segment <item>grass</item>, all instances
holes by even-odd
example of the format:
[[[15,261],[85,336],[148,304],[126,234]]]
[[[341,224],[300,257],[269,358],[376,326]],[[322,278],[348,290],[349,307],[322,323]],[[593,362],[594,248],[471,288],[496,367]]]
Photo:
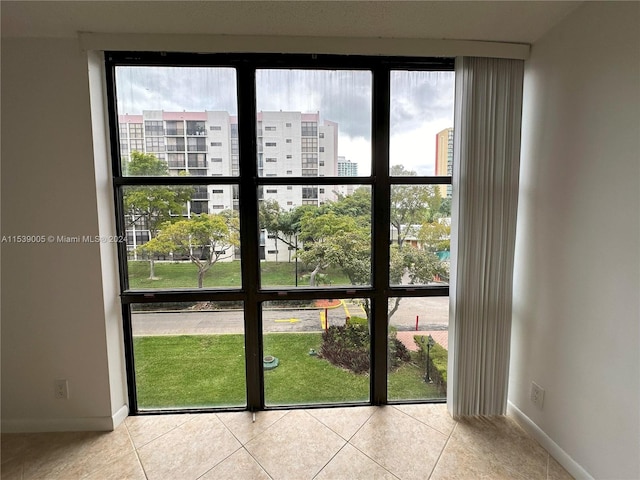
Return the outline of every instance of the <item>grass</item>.
[[[425,372],[423,367],[418,367],[417,354],[412,352],[412,362],[403,365],[388,376],[388,399],[392,401],[432,399],[446,398],[446,392],[442,392],[440,388],[433,384],[429,384],[424,381]]]
[[[155,273],[157,280],[149,280],[149,261],[128,261],[128,267],[130,289],[186,288],[197,288],[197,267],[191,263],[183,262],[178,263],[166,262],[155,262]],[[241,286],[240,262],[220,262],[215,264],[207,273],[204,280],[204,286],[212,288],[237,287]]]
[[[265,401],[267,405],[325,403],[367,401],[369,396],[369,380],[367,376],[357,375],[336,367],[324,359],[309,355],[309,349],[320,350],[322,333],[293,333],[289,334],[267,334],[264,338],[264,353],[279,358],[280,365],[277,369],[265,371]]]
[[[149,261],[128,261],[129,282],[131,289],[188,288],[197,288],[197,267],[189,262],[155,262],[155,275],[157,279],[149,280]],[[239,260],[230,262],[219,262],[212,266],[205,276],[203,287],[208,288],[226,288],[233,287],[237,288],[241,286],[241,265]],[[263,286],[295,286],[295,262],[261,262],[261,273]],[[326,272],[333,285],[350,285],[349,279],[340,271],[333,269]],[[299,275],[298,286],[308,286],[308,272],[304,271],[299,263]]]
[[[136,365],[136,377],[138,404],[140,409],[153,409],[177,407],[218,406],[236,406],[245,404],[245,369],[243,335],[231,335],[139,337],[134,339],[134,353]]]
[[[241,334],[221,335],[135,337],[134,342],[138,406],[142,409],[152,409],[211,406],[240,406],[246,404],[245,388],[244,339]],[[312,347],[318,352],[321,341],[321,333],[271,333],[264,336],[264,354],[278,357],[280,363],[276,369],[264,371],[266,404],[271,405],[283,405],[367,401],[369,396],[369,376],[357,375],[334,366],[325,360],[307,354]],[[408,363],[389,376],[389,400],[437,398],[442,396],[435,387],[424,382],[422,369]]]

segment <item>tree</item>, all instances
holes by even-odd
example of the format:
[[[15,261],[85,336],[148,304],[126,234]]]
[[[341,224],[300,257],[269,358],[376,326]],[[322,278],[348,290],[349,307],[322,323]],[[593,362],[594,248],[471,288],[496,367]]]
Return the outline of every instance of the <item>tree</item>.
[[[442,218],[451,218],[451,213],[452,199],[450,198],[443,198],[440,206],[439,213],[439,217]]]
[[[291,250],[297,250],[297,236],[299,232],[299,216],[293,211],[288,212],[283,210],[275,199],[261,202],[259,209],[260,227],[266,230],[269,235],[274,237],[276,241],[276,251],[278,251],[277,242],[281,241],[289,247],[289,252],[288,261],[291,262]]]
[[[351,196],[342,196],[335,202],[330,202],[320,207],[306,207],[300,219],[300,237],[305,245],[299,256],[312,270],[310,286],[316,286],[315,278],[318,273],[330,267],[340,268],[348,277],[352,285],[368,285],[371,279],[371,198],[369,189],[360,188]],[[390,251],[389,273],[391,286],[403,283],[403,277],[407,276],[410,284],[430,283],[438,276],[447,276],[447,268],[433,252],[411,246],[402,248],[400,244],[392,244]],[[440,206],[439,196],[433,196],[436,200],[426,198],[434,193],[430,186],[420,186],[424,202],[413,209],[422,208],[426,220],[430,202],[434,211]],[[402,297],[396,297],[389,305],[389,318],[397,311]],[[370,313],[369,305],[366,300],[363,306],[368,318]]]
[[[445,204],[441,196],[440,190],[437,185],[393,185],[391,192],[390,212],[391,224],[397,231],[397,247],[390,250],[390,284],[401,284],[404,276],[408,275],[410,284],[427,283],[440,276],[448,276],[447,266],[440,261],[433,248],[439,245],[435,240],[442,241],[448,231],[448,227],[439,223],[438,219],[443,217],[443,206],[450,209],[450,201]],[[427,249],[408,246],[403,248],[405,240],[409,234],[416,235],[421,243],[429,244]],[[401,165],[394,165],[389,173],[393,176],[416,176],[416,172],[407,170]],[[389,305],[389,319],[397,310],[402,297],[397,297]],[[417,225],[423,225],[418,232]]]
[[[418,235],[419,240],[425,249],[431,252],[444,251],[449,251],[450,247],[450,237],[451,227],[443,221],[435,221],[435,222],[423,224]]]
[[[448,276],[448,267],[439,260],[438,256],[431,252],[411,246],[406,246],[402,249],[397,245],[392,245],[390,251],[390,262],[389,273],[391,285],[399,285],[403,283],[403,278],[407,275],[409,279],[409,284],[425,284],[433,281],[435,277],[444,276]],[[402,297],[395,297],[389,302],[388,309],[388,318],[390,319],[393,315],[398,310]],[[369,316],[368,305],[365,305],[365,310]]]
[[[429,202],[432,192],[429,186],[421,185],[392,185],[391,189],[390,208],[390,222],[397,232],[396,242],[401,250],[405,240],[410,233],[418,233],[413,231],[415,225],[421,225],[427,218],[429,207]],[[393,176],[416,176],[416,172],[407,170],[401,165],[396,165],[391,168],[390,174]]]
[[[123,164],[123,172],[124,176],[164,176],[168,175],[167,163],[159,159],[154,155],[149,153],[147,154],[137,151],[133,151],[131,154],[131,160]]]
[[[333,212],[318,215],[312,210],[308,210],[301,218],[300,236],[304,243],[304,249],[298,255],[305,264],[309,265],[312,270],[310,277],[310,286],[316,286],[315,278],[318,273],[333,265],[339,266],[351,280],[352,284],[363,283],[365,275],[368,281],[370,269],[365,263],[370,261],[370,231],[364,227],[359,226],[355,218],[347,216],[337,215]]]
[[[337,194],[338,200],[334,202],[329,202],[324,205],[328,211],[332,211],[338,215],[344,215],[349,216],[363,220],[366,224],[370,225],[371,221],[371,192],[369,187],[359,187],[350,195]]]
[[[406,267],[410,279],[409,284],[425,284],[433,281],[435,277],[448,276],[448,267],[446,263],[441,262],[439,258],[435,253],[422,249],[411,247],[404,250],[402,260]]]
[[[142,246],[141,250],[151,254],[167,254],[171,252],[187,256],[198,268],[198,288],[202,288],[205,275],[215,263],[222,259],[230,257],[229,249],[239,246],[238,229],[239,225],[237,216],[229,211],[219,214],[206,214],[196,215],[189,219],[180,220],[173,223],[167,222],[162,225],[162,229],[157,236]]]
[[[426,204],[427,205],[426,220],[429,223],[435,222],[438,219],[442,217],[442,213],[441,213],[443,202],[439,186],[435,185],[429,185],[424,187],[427,193]]]
[[[177,220],[182,213],[193,192],[191,188],[161,186],[131,186],[125,188],[123,196],[124,207],[129,226],[144,224],[148,230],[150,241],[157,236],[160,226],[164,223]],[[131,155],[131,160],[124,166],[125,174],[133,176],[168,176],[168,164],[154,155],[133,151]],[[141,250],[148,255],[150,266],[150,279],[155,279],[154,258],[160,251],[153,252],[152,248]]]

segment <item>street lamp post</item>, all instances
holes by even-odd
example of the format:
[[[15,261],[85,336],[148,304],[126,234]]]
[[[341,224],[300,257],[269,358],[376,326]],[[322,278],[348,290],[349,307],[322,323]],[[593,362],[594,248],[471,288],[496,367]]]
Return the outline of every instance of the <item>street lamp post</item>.
[[[428,383],[432,383],[432,381],[430,377],[430,348],[432,348],[435,344],[435,342],[431,335],[428,336],[427,345],[427,359],[426,372],[426,376],[425,381]]]

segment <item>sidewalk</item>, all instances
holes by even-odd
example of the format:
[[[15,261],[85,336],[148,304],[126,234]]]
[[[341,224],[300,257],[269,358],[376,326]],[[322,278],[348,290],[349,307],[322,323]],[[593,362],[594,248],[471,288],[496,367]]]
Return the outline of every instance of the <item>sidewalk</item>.
[[[414,335],[421,335],[426,336],[431,335],[435,342],[439,344],[448,351],[448,331],[444,330],[439,330],[437,331],[434,330],[430,331],[397,331],[397,338],[411,351],[418,351],[419,349],[414,340]]]

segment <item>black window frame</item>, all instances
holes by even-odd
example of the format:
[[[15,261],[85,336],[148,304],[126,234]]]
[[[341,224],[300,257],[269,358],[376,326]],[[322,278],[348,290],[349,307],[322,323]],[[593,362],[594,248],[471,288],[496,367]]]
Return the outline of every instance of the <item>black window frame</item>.
[[[136,397],[131,310],[131,304],[191,301],[244,301],[245,330],[247,405],[240,408],[207,408],[162,410],[163,413],[187,413],[196,411],[257,410],[288,408],[343,406],[339,404],[265,406],[262,360],[262,303],[275,300],[369,298],[371,302],[371,367],[369,401],[358,403],[364,405],[379,405],[405,403],[423,403],[427,401],[389,401],[387,395],[387,334],[388,322],[387,303],[389,298],[400,297],[449,296],[449,286],[390,285],[389,278],[390,213],[389,202],[392,185],[451,185],[451,176],[425,176],[391,177],[389,157],[390,123],[390,71],[454,71],[454,58],[389,57],[377,56],[297,54],[204,54],[157,52],[105,52],[106,79],[117,234],[122,236],[125,232],[122,190],[129,185],[230,185],[239,190],[240,232],[242,285],[235,289],[192,289],[145,291],[128,289],[127,244],[118,243],[121,297],[130,413],[134,415],[153,412],[139,410]],[[258,175],[258,155],[256,111],[256,69],[285,69],[356,70],[370,71],[372,75],[371,175],[356,177],[321,176],[313,179],[313,186],[350,185],[368,185],[372,192],[372,281],[370,287],[270,288],[260,286],[260,271],[259,190],[267,186],[290,185],[309,185],[309,177],[302,176],[281,178]],[[167,177],[126,177],[122,173],[118,115],[116,104],[115,68],[119,66],[227,67],[236,68],[238,112],[239,176]],[[316,123],[315,136],[322,138]]]

